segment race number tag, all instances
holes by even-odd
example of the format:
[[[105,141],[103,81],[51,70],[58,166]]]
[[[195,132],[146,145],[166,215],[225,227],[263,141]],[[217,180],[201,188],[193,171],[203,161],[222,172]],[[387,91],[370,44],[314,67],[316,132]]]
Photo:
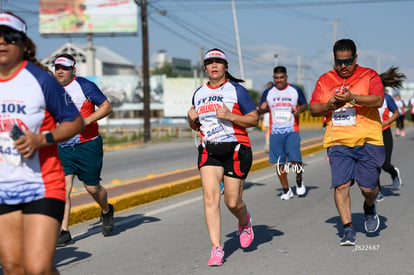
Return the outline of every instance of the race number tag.
[[[219,123],[209,123],[209,125],[203,126],[199,129],[204,133],[205,139],[207,141],[213,141],[217,139],[218,137],[226,135],[224,127]]]
[[[0,134],[0,165],[3,164],[14,166],[20,166],[22,162],[22,159],[20,154],[13,144],[13,140],[10,137],[8,132],[3,132],[1,133]]]
[[[356,117],[356,109],[350,106],[346,106],[338,109],[332,112],[332,125],[335,126],[351,126],[355,125]]]
[[[286,107],[280,108],[280,107],[276,109],[278,110],[274,110],[272,114],[273,120],[274,118],[275,123],[281,124],[290,122],[291,121],[293,117],[292,108],[290,107]]]

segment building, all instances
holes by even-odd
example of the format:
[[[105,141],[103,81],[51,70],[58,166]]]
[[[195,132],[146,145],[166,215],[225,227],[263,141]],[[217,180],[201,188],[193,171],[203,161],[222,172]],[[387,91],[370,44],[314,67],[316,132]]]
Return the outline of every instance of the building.
[[[53,72],[53,63],[57,56],[64,53],[73,55],[76,60],[77,64],[76,63],[77,74],[83,76],[88,76],[95,75],[93,76],[114,75],[138,75],[138,72],[134,63],[107,48],[100,46],[93,46],[94,51],[90,51],[88,46],[84,46],[68,42],[59,48],[50,55],[42,60],[41,63],[47,65]],[[94,54],[95,59],[94,63],[88,65],[88,57],[91,52]],[[94,66],[94,73],[89,73],[88,66],[92,66]]]

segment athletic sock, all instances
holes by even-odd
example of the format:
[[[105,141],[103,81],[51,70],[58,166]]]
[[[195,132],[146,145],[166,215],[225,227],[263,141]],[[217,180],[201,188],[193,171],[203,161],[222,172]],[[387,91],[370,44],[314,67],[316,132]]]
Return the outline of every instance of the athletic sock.
[[[288,192],[289,190],[289,188],[283,188],[283,192],[284,194]]]
[[[352,227],[352,222],[349,223],[343,225],[344,230],[345,228]]]

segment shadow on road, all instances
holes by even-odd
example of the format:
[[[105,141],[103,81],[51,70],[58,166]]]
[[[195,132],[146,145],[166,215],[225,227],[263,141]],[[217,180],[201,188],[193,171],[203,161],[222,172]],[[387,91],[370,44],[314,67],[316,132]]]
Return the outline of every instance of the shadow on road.
[[[365,218],[364,213],[353,213],[352,216],[352,223],[354,230],[358,233],[362,233],[366,235],[368,237],[375,237],[380,235],[381,231],[387,228],[386,221],[387,223],[387,218],[384,216],[378,215],[380,220],[380,225],[377,231],[373,233],[369,233],[365,231],[364,224]],[[325,222],[332,224],[336,227],[337,231],[337,235],[342,238],[343,232],[343,228],[341,220],[339,216],[335,216],[335,217],[330,218]]]
[[[56,252],[55,263],[57,267],[67,265],[82,260],[91,256],[91,254],[86,252],[77,251],[76,242],[86,238],[95,234],[101,234],[101,222],[98,220],[91,224],[91,226],[86,232],[72,237],[75,243],[61,248],[58,248]],[[117,216],[114,217],[114,222],[115,226],[111,236],[107,236],[109,237],[119,235],[120,233],[136,227],[142,224],[160,221],[160,219],[152,217],[141,215],[132,215],[127,217]]]
[[[284,233],[278,230],[273,228],[266,225],[253,225],[254,235],[254,239],[252,243],[249,247],[244,249],[245,252],[256,250],[261,244],[267,243],[272,241],[274,237],[280,236],[284,234]],[[225,241],[224,246],[225,255],[224,260],[232,254],[238,249],[243,249],[240,245],[239,235],[238,235],[236,231],[226,235],[229,239]]]

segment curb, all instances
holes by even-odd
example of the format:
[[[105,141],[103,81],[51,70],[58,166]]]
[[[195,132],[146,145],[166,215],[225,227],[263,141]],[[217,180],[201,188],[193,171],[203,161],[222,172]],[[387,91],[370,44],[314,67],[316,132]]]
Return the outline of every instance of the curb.
[[[201,188],[201,183],[200,176],[198,175],[167,183],[117,196],[109,199],[109,202],[114,206],[115,212],[138,206],[175,195]],[[94,202],[72,207],[70,217],[69,225],[77,224],[89,220],[100,217],[101,213],[100,207]],[[270,167],[274,164],[268,163],[268,157],[263,157],[253,161],[250,172]],[[324,149],[322,141],[315,144],[306,146],[301,149],[302,156],[306,156],[320,151]],[[316,138],[311,141],[318,140],[322,140],[322,138]],[[264,153],[265,152],[260,152],[257,154]]]

